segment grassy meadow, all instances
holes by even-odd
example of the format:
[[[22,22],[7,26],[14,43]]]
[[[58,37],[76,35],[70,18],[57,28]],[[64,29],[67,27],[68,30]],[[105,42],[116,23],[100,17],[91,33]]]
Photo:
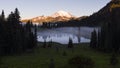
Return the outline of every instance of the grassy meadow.
[[[55,42],[52,46],[52,48],[42,48],[42,45],[44,44],[40,43],[39,42],[37,49],[36,47],[33,51],[29,51],[25,53],[19,55],[7,56],[2,57],[0,63],[1,61],[1,68],[49,68],[51,58],[52,59],[53,59],[55,64],[55,68],[73,68],[68,64],[68,60],[73,57],[76,56],[82,56],[80,55],[84,56],[89,57],[95,62],[95,68],[120,68],[120,64],[119,66],[120,63],[119,64],[115,66],[111,66],[109,62],[110,62],[110,55],[112,54],[104,53],[100,52],[89,48],[89,44],[88,43],[74,44],[74,48],[67,48],[67,46],[65,45],[60,44],[56,43]],[[118,57],[119,61],[120,61],[120,54]],[[65,55],[64,53],[65,51]]]

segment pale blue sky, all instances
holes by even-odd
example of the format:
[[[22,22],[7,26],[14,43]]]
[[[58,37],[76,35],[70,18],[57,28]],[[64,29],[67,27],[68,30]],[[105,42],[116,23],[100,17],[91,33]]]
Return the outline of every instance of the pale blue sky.
[[[111,0],[0,0],[0,10],[4,9],[4,10],[6,14],[7,15],[17,7],[19,10],[21,14],[21,17],[24,18],[30,18],[43,15],[51,15],[56,12],[60,10],[63,10],[69,12],[74,15],[77,16],[90,15],[95,12],[96,12],[108,3]]]

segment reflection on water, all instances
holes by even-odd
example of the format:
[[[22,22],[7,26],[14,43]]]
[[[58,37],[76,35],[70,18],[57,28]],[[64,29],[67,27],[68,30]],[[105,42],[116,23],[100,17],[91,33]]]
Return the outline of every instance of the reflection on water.
[[[90,42],[90,38],[89,40],[90,36],[90,35],[93,30],[93,28],[85,27],[77,28],[79,27],[66,27],[62,28],[50,29],[46,29],[38,31],[38,38],[37,36],[38,40],[38,41],[43,42],[44,42],[45,39],[47,42],[52,40],[53,42],[57,42],[63,44],[67,44],[69,40],[70,37],[73,41],[73,43],[77,43]]]

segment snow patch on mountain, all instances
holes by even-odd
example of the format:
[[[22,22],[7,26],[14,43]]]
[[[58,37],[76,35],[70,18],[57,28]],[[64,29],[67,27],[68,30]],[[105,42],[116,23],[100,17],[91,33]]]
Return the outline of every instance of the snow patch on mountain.
[[[50,16],[55,18],[58,17],[65,17],[70,18],[75,17],[73,15],[67,12],[60,10],[62,11],[59,11],[55,13],[52,15]]]

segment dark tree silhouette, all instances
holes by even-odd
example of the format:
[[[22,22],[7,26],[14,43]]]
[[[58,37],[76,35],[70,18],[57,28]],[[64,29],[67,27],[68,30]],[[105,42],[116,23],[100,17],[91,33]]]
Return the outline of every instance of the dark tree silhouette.
[[[96,48],[97,46],[97,34],[95,28],[94,30],[91,34],[91,38],[90,45],[91,48]]]
[[[20,20],[20,14],[18,9],[16,8],[14,12],[15,16],[18,21]]]
[[[73,42],[71,38],[69,38],[68,47],[69,48],[73,48],[74,46],[73,47]]]
[[[5,21],[5,18],[4,11],[3,9],[0,17],[1,21]]]
[[[44,48],[48,47],[47,46],[46,40],[44,40],[43,47]]]

